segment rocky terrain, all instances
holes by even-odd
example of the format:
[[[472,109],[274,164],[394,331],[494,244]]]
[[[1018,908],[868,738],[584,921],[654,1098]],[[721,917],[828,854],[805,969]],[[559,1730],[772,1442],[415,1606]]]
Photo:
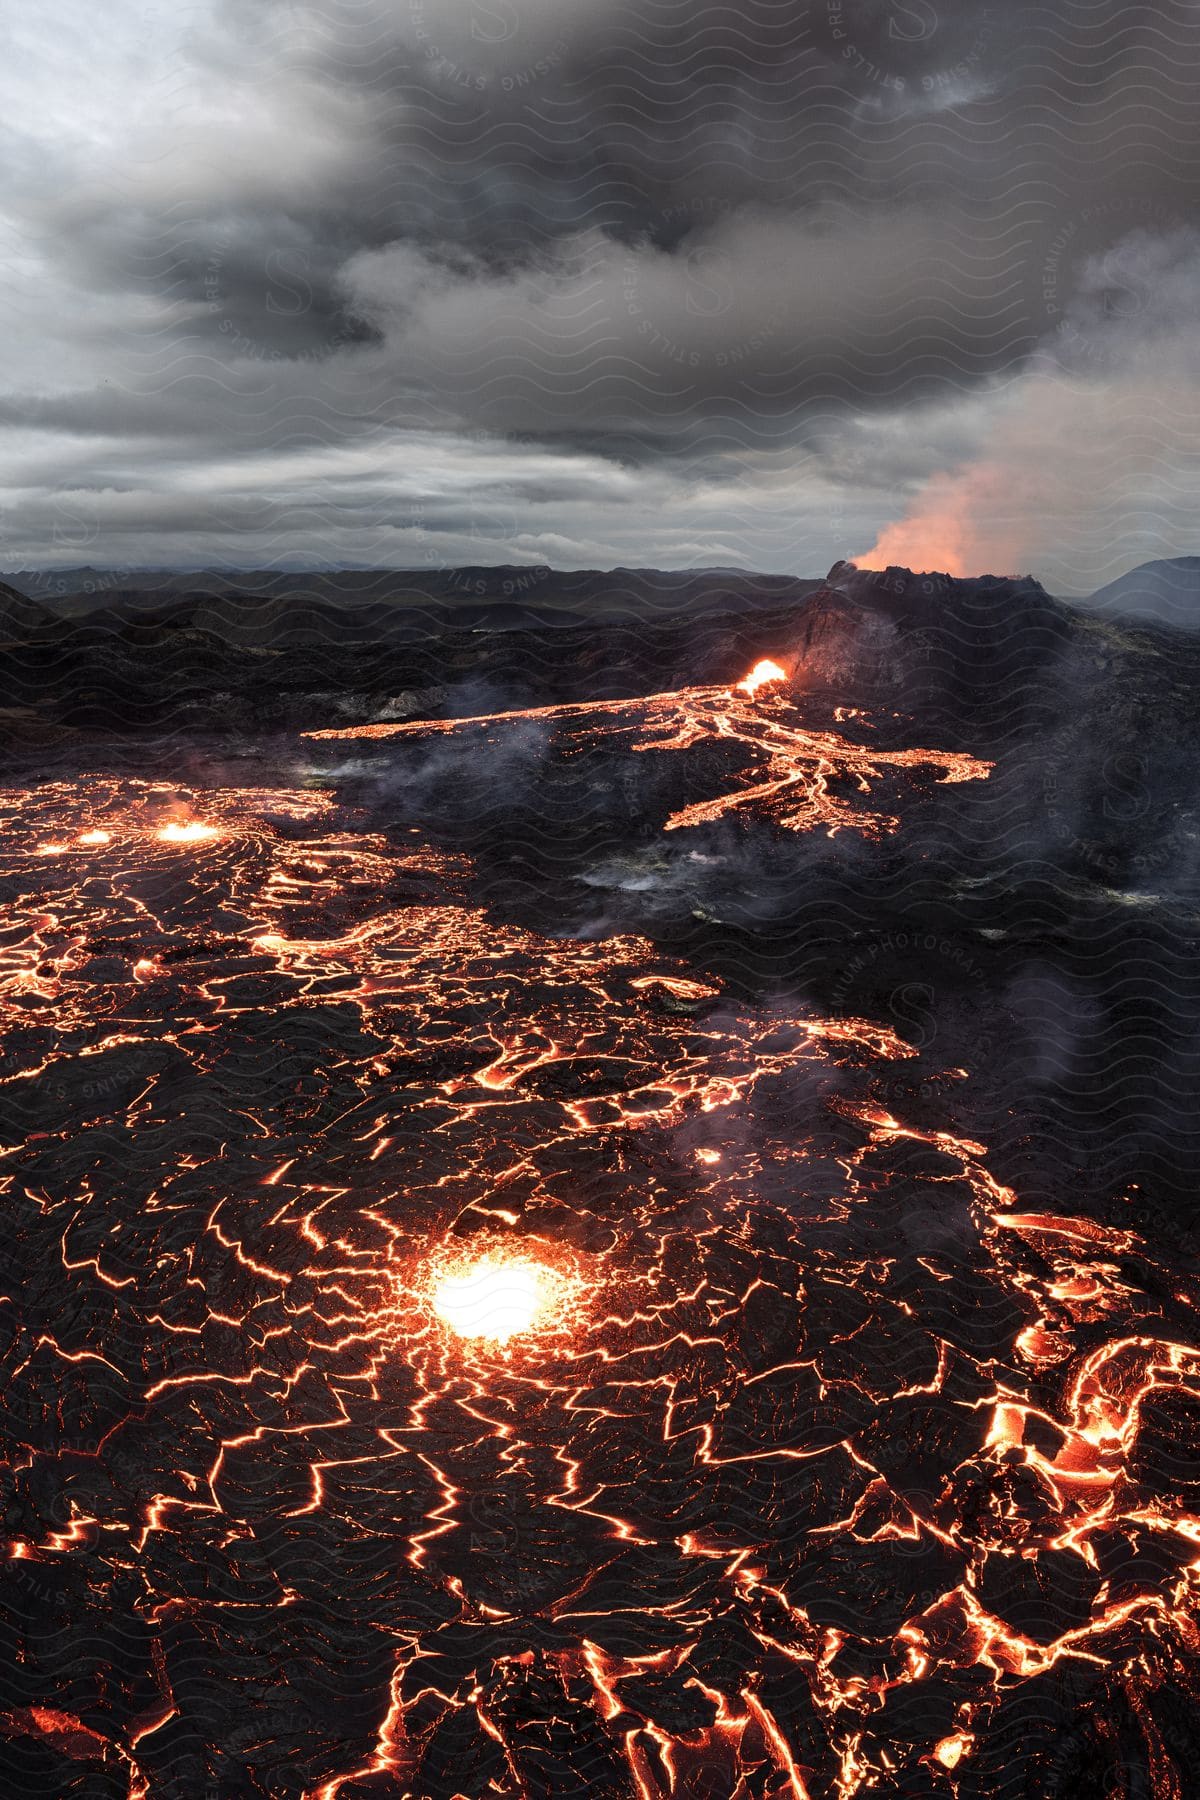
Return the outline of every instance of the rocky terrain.
[[[963,581],[837,565],[823,584],[740,576],[556,575],[543,581],[534,623],[503,594],[519,571],[445,571],[417,594],[409,577],[309,578],[297,593],[278,575],[244,595],[232,577],[163,595],[160,581],[70,598],[1,594],[3,726],[14,772],[97,765],[185,772],[278,768],[352,792],[391,828],[423,830],[475,857],[481,894],[505,916],[569,931],[637,929],[756,991],[807,992],[818,1004],[900,1020],[915,1011],[989,1090],[989,1109],[1026,1173],[1049,1190],[1064,1179],[1159,1196],[1179,1225],[1195,1141],[1186,1094],[1200,1054],[1193,944],[1200,875],[1195,796],[1200,768],[1200,637],[1057,602],[1032,579]],[[662,821],[700,794],[717,762],[736,779],[738,747],[710,745],[690,757],[643,754],[610,737],[562,756],[544,725],[517,721],[482,748],[469,735],[362,746],[305,744],[299,734],[333,726],[511,712],[737,680],[762,657],[782,658],[807,717],[863,740],[964,750],[996,762],[987,785],[936,790],[907,810],[904,834],[875,845],[781,831],[751,810],[683,834],[663,834]],[[1000,1044],[1024,1047],[996,1061]]]
[[[962,581],[837,564],[822,584],[710,578],[704,604],[674,579],[614,574],[603,621],[580,608],[601,578],[554,577],[531,615],[443,581],[438,594],[237,592],[2,594],[5,758],[0,880],[6,908],[0,1120],[10,1230],[0,1275],[9,1425],[2,1792],[313,1800],[778,1795],[1165,1796],[1200,1744],[1190,1586],[1200,1454],[1200,1236],[1194,1226],[1200,665],[1190,636],[1065,605],[1031,579]],[[484,1257],[543,1284],[543,1327],[504,1354],[447,1321],[439,1295]]]

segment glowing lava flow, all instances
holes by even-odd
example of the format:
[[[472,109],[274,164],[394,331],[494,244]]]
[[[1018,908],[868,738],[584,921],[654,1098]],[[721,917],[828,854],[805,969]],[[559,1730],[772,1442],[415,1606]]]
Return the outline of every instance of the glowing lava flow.
[[[993,765],[961,753],[919,749],[884,750],[858,744],[835,733],[810,729],[787,693],[777,691],[788,675],[778,664],[764,660],[735,688],[700,687],[627,700],[575,703],[470,718],[333,728],[306,733],[310,739],[367,741],[474,730],[495,734],[517,721],[538,721],[562,735],[566,749],[612,737],[630,737],[633,752],[671,752],[711,745],[734,754],[742,766],[729,792],[678,809],[665,820],[666,831],[706,824],[733,813],[762,814],[788,830],[823,831],[831,836],[846,828],[874,837],[896,829],[899,816],[863,805],[876,787],[903,776],[910,783],[931,776],[951,784],[988,779]]]
[[[882,1025],[742,1006],[641,939],[559,940],[499,925],[470,904],[470,865],[423,848],[402,851],[320,793],[217,789],[190,798],[217,835],[190,849],[159,835],[174,789],[98,776],[0,795],[0,872],[9,901],[0,947],[5,1455],[1,1597],[11,1650],[0,1732],[29,1792],[280,1796],[628,1800],[840,1800],[1071,1792],[1076,1752],[1157,1800],[1183,1796],[1200,1639],[1200,1337],[1196,1285],[1125,1231],[1025,1207],[992,1175],[979,1143],[905,1118],[907,1077],[931,1091],[913,1050]]]
[[[546,1309],[550,1272],[526,1261],[489,1257],[470,1263],[457,1272],[447,1272],[438,1278],[432,1301],[436,1312],[458,1335],[469,1338],[480,1337],[503,1343],[518,1333],[528,1333]]]

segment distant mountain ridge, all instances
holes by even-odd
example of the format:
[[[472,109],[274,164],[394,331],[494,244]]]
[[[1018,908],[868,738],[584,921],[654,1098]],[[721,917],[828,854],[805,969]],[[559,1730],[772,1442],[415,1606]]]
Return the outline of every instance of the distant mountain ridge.
[[[1093,593],[1085,604],[1107,615],[1118,615],[1141,621],[1159,622],[1185,629],[1200,629],[1200,555],[1146,562]]]
[[[893,568],[876,572],[838,561],[823,582],[722,571],[535,572],[541,585],[518,598],[506,590],[529,570],[489,569],[309,576],[262,574],[250,588],[235,574],[147,576],[148,585],[30,596],[0,582],[0,723],[13,744],[60,733],[290,733],[326,725],[453,715],[638,695],[697,684],[737,682],[762,657],[780,658],[817,709],[861,708],[888,716],[902,735],[940,747],[990,751],[1032,729],[1049,729],[1063,707],[1074,714],[1088,686],[1134,657],[1190,665],[1200,653],[1200,636],[1146,622],[1135,635],[1093,612],[1054,598],[1032,577],[960,579]]]
[[[845,571],[854,570],[853,592],[870,595],[872,605],[884,611],[935,605],[951,577],[933,572],[859,570],[841,561],[825,580],[718,566],[673,571],[621,566],[608,570],[557,570],[545,565],[469,565],[443,568],[298,570],[168,569],[23,569],[0,574],[3,585],[62,614],[75,615],[108,608],[150,611],[201,598],[300,603],[322,606],[380,606],[453,611],[458,623],[494,626],[501,610],[516,624],[555,626],[572,617],[639,617],[682,609],[716,610],[738,601],[750,606],[772,606],[848,580]],[[1200,555],[1146,562],[1072,604],[1112,617],[1200,629]],[[998,593],[1046,594],[1033,576],[971,578],[983,599]]]
[[[483,624],[495,624],[501,610],[515,623],[555,625],[570,617],[638,617],[674,609],[708,609],[737,600],[749,605],[770,605],[815,589],[819,581],[722,567],[674,571],[619,567],[612,570],[560,571],[545,566],[502,565],[404,570],[340,570],[293,572],[264,570],[106,571],[84,567],[67,570],[21,570],[3,577],[13,588],[65,615],[75,616],[100,610],[150,612],[208,599],[271,602],[327,607],[381,607],[453,613],[456,623],[472,623],[472,607]]]

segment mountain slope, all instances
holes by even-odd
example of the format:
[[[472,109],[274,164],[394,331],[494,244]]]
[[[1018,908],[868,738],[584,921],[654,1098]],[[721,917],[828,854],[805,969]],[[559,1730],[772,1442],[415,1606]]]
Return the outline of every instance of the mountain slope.
[[[1091,595],[1088,605],[1106,613],[1117,614],[1141,621],[1160,622],[1187,629],[1200,629],[1200,555],[1146,562]]]

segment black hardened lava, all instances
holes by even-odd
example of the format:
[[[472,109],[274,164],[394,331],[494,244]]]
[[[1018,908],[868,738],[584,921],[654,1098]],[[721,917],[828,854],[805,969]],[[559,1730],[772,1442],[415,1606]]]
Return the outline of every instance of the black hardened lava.
[[[277,746],[270,774],[176,747],[172,775],[94,765],[6,788],[0,851],[4,895],[0,1299],[6,1406],[0,1793],[76,1796],[670,1800],[1106,1794],[1115,1770],[1163,1795],[1195,1745],[1200,1325],[1192,1248],[1150,1228],[1138,1194],[1055,1193],[1009,1175],[1020,1157],[995,1068],[1007,1049],[927,1005],[861,1006],[866,985],[896,997],[885,967],[945,967],[983,999],[1003,946],[939,920],[954,870],[913,874],[1005,790],[984,748],[920,750],[892,720],[805,703],[790,663],[736,681],[658,691],[653,700]],[[814,861],[775,862],[796,888],[834,857],[850,872],[841,928],[823,937],[826,1006],[764,972],[772,928],[715,868],[766,841]],[[509,766],[549,794],[589,760],[604,825],[594,840],[530,829],[499,880],[462,771]],[[677,920],[685,868],[696,870],[695,928],[731,965],[668,949],[622,909]],[[874,892],[891,906],[889,949],[851,924]],[[622,828],[595,771],[629,770]]]

